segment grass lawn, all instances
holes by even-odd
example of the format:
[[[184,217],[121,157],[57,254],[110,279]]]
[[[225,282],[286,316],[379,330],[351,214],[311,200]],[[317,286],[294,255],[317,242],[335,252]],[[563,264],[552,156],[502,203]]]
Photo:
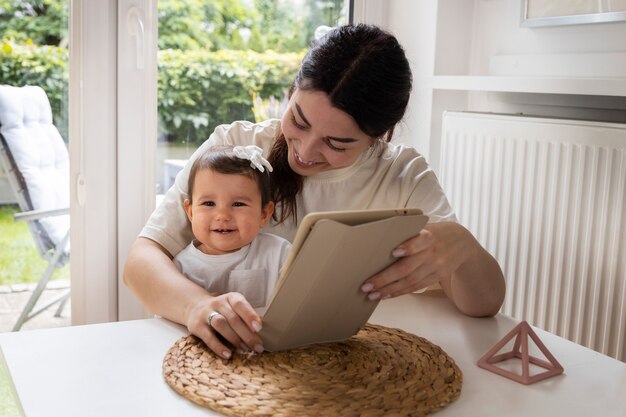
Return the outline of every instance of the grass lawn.
[[[19,417],[22,415],[19,404],[17,401],[16,397],[4,359],[0,357],[0,416],[7,417]]]
[[[42,259],[39,254],[27,225],[25,222],[13,222],[13,214],[19,211],[16,206],[10,205],[0,205],[0,285],[10,285],[20,283],[28,283],[37,281],[47,266],[47,262]],[[61,270],[56,270],[51,279],[65,279],[69,280],[70,274],[69,262]]]

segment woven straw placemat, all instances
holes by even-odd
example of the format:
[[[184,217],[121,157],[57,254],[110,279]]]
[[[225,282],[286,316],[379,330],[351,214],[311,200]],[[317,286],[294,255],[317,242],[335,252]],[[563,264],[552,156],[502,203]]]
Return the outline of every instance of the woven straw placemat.
[[[453,360],[439,347],[425,339],[398,329],[368,324],[358,334],[343,342],[320,344],[293,350],[252,355],[235,354],[230,360],[224,360],[215,355],[195,336],[183,336],[169,350],[164,358],[163,369],[165,380],[176,391],[193,402],[229,416],[420,416],[442,408],[459,397],[462,384],[462,374]]]

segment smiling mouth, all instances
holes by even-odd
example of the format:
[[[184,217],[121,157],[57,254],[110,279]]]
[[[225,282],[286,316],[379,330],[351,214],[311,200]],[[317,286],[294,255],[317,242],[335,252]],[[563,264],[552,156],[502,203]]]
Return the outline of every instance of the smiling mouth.
[[[302,159],[297,151],[294,150],[294,153],[295,159],[298,164],[299,165],[305,167],[311,167],[322,164],[324,162],[314,162],[316,161],[311,162],[307,162]]]
[[[226,229],[221,228],[217,229],[212,229],[212,233],[213,232],[221,234],[227,234],[232,233],[236,231],[236,229]]]

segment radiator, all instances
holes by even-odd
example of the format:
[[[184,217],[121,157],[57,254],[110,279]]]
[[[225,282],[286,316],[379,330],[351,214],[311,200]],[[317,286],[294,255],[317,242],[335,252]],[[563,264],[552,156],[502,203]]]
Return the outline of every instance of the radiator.
[[[626,360],[626,124],[474,113],[446,112],[443,117],[440,172],[441,182],[459,219],[498,261],[506,278],[507,290],[502,312],[620,360]]]

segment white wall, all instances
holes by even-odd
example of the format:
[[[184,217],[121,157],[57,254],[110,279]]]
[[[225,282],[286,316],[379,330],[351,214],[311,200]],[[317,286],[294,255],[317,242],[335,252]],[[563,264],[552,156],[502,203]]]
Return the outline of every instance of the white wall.
[[[432,98],[431,79],[433,73],[435,54],[435,41],[437,1],[390,0],[388,6],[386,28],[397,36],[405,50],[413,72],[413,91],[405,120],[396,134],[396,141],[410,144],[428,157],[430,145],[430,123]]]
[[[361,2],[356,1],[356,20],[380,25],[397,36],[405,50],[413,72],[413,90],[407,113],[404,120],[395,133],[395,141],[410,144],[428,156],[430,128],[429,120],[432,97],[432,91],[430,87],[430,79],[433,73],[437,1],[391,0],[363,0],[366,12],[359,16],[359,6]]]
[[[471,74],[488,74],[489,57],[500,54],[548,54],[571,53],[588,53],[626,51],[626,22],[604,23],[546,27],[524,28],[519,26],[521,5],[520,0],[474,0],[474,18],[472,54],[474,58],[471,67]],[[460,0],[445,0],[439,3],[455,3]],[[622,68],[622,74],[626,77],[626,68]],[[587,74],[591,76],[601,74]]]
[[[626,77],[626,22],[605,23],[547,27],[525,28],[520,27],[520,0],[501,0],[497,1],[475,0],[469,75],[491,75],[496,69],[490,69],[490,63],[505,62],[497,75],[501,75],[592,78],[597,77]],[[473,108],[483,111],[532,114],[555,117],[585,119],[626,123],[626,97],[616,97],[536,94],[474,93],[468,97]],[[435,72],[442,71],[446,69],[436,67]],[[459,0],[444,0],[451,3]],[[507,62],[506,57],[515,57]]]
[[[406,49],[414,73],[414,90],[403,128],[396,140],[412,144],[428,158],[434,166],[438,166],[438,126],[442,109],[451,106],[453,110],[471,110],[498,112],[523,112],[529,114],[622,122],[626,122],[626,98],[570,95],[433,90],[433,77],[445,75],[490,75],[489,65],[492,57],[507,55],[521,55],[530,60],[528,66],[510,70],[518,72],[507,75],[528,75],[520,71],[530,67],[536,75],[565,76],[572,75],[587,77],[619,75],[626,78],[626,69],[619,60],[605,60],[606,56],[598,53],[626,53],[626,22],[531,28],[520,28],[521,0],[389,0],[386,7],[384,27],[395,34]],[[554,65],[551,58],[565,54],[583,54],[587,55],[574,65]],[[377,3],[381,0],[368,0],[367,3]]]

